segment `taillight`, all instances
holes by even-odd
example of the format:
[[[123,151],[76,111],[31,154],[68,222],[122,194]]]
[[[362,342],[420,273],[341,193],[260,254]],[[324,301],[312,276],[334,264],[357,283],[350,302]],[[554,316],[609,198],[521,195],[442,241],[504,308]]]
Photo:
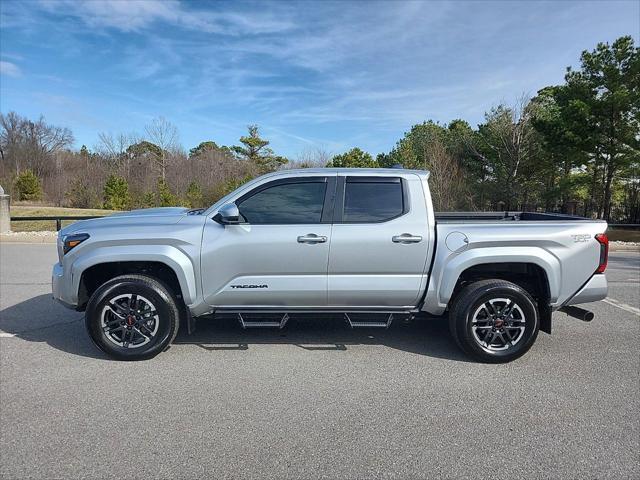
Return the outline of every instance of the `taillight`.
[[[603,273],[606,269],[608,261],[609,240],[605,233],[595,235],[595,239],[600,243],[600,252],[599,265],[595,273]]]

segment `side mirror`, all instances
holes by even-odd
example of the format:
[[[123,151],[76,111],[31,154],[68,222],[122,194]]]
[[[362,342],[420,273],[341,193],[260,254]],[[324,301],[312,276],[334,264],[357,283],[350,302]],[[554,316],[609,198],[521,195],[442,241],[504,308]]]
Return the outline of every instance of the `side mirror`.
[[[223,225],[231,225],[240,223],[240,213],[238,208],[235,203],[230,203],[223,206],[219,209],[217,214],[213,218],[213,220]]]

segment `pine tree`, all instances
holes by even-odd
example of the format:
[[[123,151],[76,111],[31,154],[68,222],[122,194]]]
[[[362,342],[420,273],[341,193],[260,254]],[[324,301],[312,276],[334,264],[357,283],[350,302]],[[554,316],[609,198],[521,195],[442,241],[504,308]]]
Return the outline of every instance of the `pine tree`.
[[[19,200],[33,201],[34,200],[40,200],[43,194],[42,187],[40,180],[37,176],[30,168],[20,173],[17,178],[15,184],[18,194]]]
[[[122,177],[112,174],[107,180],[104,187],[104,208],[114,210],[125,210],[129,208],[131,201],[129,193],[129,187],[127,181]]]

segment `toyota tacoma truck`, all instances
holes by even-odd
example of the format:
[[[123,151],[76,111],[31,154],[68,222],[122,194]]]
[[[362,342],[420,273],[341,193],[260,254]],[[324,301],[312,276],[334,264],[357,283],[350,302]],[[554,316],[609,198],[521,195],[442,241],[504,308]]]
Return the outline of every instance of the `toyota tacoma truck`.
[[[53,267],[52,282],[53,296],[64,304],[85,313],[87,331],[95,344],[110,356],[123,360],[149,359],[169,347],[181,326],[191,333],[197,317],[235,314],[243,327],[284,327],[290,314],[332,312],[341,314],[351,327],[388,327],[393,318],[448,318],[451,334],[461,349],[478,362],[508,362],[522,355],[533,345],[540,330],[551,334],[552,311],[560,310],[588,322],[594,314],[575,305],[604,299],[607,294],[606,268],[609,249],[605,222],[564,215],[517,212],[485,213],[434,213],[426,172],[401,169],[304,169],[274,172],[248,182],[207,209],[157,208],[119,213],[107,217],[76,222],[60,231],[57,244],[59,260]]]

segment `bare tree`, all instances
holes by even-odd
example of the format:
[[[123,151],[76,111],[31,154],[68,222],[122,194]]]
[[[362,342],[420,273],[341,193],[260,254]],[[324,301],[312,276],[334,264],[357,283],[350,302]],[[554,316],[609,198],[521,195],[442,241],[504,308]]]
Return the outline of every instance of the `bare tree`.
[[[232,151],[225,147],[204,149],[188,158],[184,157],[181,161],[178,156],[167,168],[167,176],[169,184],[175,187],[177,191],[185,191],[191,182],[198,184],[202,189],[208,202],[214,201],[228,192],[229,188],[237,182],[259,174],[257,167],[254,163],[244,161],[236,158]]]
[[[145,131],[149,141],[160,148],[160,153],[155,160],[160,170],[162,180],[166,181],[166,174],[168,153],[175,153],[179,148],[179,136],[177,128],[170,122],[161,116],[153,119],[152,122],[145,127]]]
[[[139,137],[133,133],[126,134],[122,133],[115,135],[111,133],[101,132],[98,136],[98,144],[94,147],[97,154],[107,162],[111,168],[115,169],[120,175],[128,177],[130,173],[131,163],[131,156],[127,154],[127,149],[132,145],[139,141]]]
[[[311,147],[302,151],[295,160],[291,161],[283,166],[284,169],[307,168],[321,168],[326,166],[331,160],[333,155],[329,152],[321,147]]]
[[[427,167],[430,172],[429,184],[435,209],[439,211],[450,211],[455,210],[464,204],[470,203],[469,194],[462,169],[458,163],[447,150],[446,146],[440,138],[433,136],[430,141],[422,144],[423,148],[422,156],[428,161]]]
[[[2,129],[0,132],[0,157],[5,168],[5,162],[9,162],[11,154],[14,158],[16,171],[18,174],[20,167],[17,152],[19,146],[22,142],[22,130],[25,119],[21,117],[15,112],[11,111],[6,115],[0,113],[0,125]]]
[[[532,145],[536,133],[532,123],[532,108],[527,96],[523,95],[512,106],[508,107],[502,105],[491,110],[486,116],[486,122],[480,129],[479,133],[485,147],[492,151],[493,157],[498,160],[493,164],[493,173],[495,178],[502,187],[506,195],[507,203],[506,208],[510,209],[515,207],[514,203],[516,192],[521,191],[519,177],[523,165],[532,160]]]
[[[0,126],[2,130],[0,134],[0,152],[3,163],[13,164],[16,173],[19,174],[22,168],[31,168],[39,177],[43,175],[53,168],[50,164],[56,153],[70,147],[74,141],[73,133],[67,128],[47,124],[42,116],[35,122],[20,116],[14,112],[10,112],[5,116],[0,113]]]

